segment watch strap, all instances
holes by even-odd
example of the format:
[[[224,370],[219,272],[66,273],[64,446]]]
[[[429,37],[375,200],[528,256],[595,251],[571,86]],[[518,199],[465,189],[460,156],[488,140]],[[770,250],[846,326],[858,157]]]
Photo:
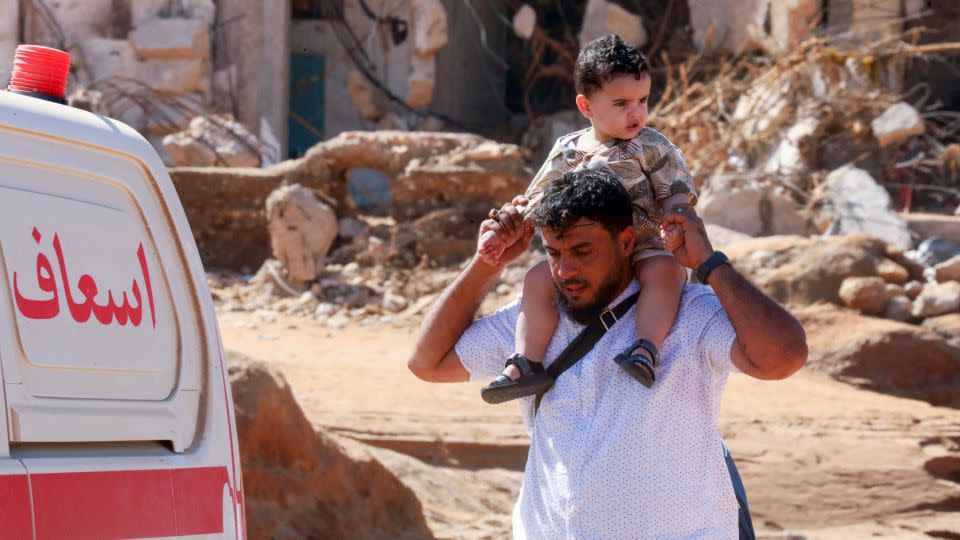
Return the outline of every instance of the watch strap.
[[[717,266],[730,262],[728,257],[721,251],[717,250],[705,261],[697,268],[696,273],[699,283],[706,284],[710,274]]]

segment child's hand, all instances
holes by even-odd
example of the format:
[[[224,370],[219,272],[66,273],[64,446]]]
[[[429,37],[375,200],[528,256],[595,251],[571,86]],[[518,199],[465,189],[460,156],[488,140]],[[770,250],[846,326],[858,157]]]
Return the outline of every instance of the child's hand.
[[[500,223],[491,219],[484,221],[481,225],[481,230],[478,242],[478,252],[482,260],[486,263],[492,266],[496,266],[500,263],[500,258],[508,245],[505,231]]]
[[[682,229],[675,224],[669,223],[662,223],[660,233],[665,245],[666,250],[674,251],[684,244],[684,237]]]

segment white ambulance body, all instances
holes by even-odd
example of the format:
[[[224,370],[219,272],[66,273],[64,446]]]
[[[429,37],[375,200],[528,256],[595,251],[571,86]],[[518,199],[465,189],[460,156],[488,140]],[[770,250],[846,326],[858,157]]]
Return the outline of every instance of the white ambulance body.
[[[243,538],[243,495],[232,398],[214,310],[196,246],[172,182],[155,151],[137,132],[120,122],[42,99],[0,90],[0,391],[0,540],[38,539],[175,538]]]

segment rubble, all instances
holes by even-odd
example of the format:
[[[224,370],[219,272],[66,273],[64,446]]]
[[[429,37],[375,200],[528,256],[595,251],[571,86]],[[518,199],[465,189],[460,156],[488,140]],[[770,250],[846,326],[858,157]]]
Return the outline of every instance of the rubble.
[[[191,120],[188,128],[184,131],[166,136],[163,140],[163,146],[169,155],[173,166],[211,167],[217,165],[232,167],[259,167],[258,140],[245,127],[227,115],[212,115],[210,116],[197,116]]]
[[[325,258],[337,235],[338,227],[337,217],[331,208],[318,200],[311,190],[298,184],[281,186],[266,199],[266,212],[269,223],[269,230],[274,257],[280,262],[286,278],[297,285],[315,281],[319,276],[325,264]]]
[[[879,315],[884,313],[888,298],[884,280],[878,277],[850,277],[843,281],[839,290],[839,295],[846,306],[868,315]]]
[[[904,102],[899,102],[892,105],[871,122],[871,127],[880,147],[884,147],[902,142],[913,136],[920,135],[926,131],[923,119],[918,111],[910,105]]]
[[[957,255],[946,261],[938,264],[933,268],[936,281],[939,283],[950,281],[960,281],[960,255]]]
[[[537,20],[536,13],[532,7],[528,4],[523,4],[517,11],[512,21],[513,29],[516,35],[523,39],[530,39],[535,29]]]
[[[586,7],[580,32],[578,38],[581,47],[592,40],[611,33],[619,35],[626,42],[636,46],[644,46],[648,40],[648,36],[642,20],[639,16],[608,0],[588,0]]]
[[[890,209],[890,196],[865,170],[850,166],[846,166],[829,173],[823,185],[824,205],[819,218],[829,220],[827,232],[831,234],[846,234],[857,233],[866,234],[885,240],[898,247],[905,249],[911,247],[911,240],[908,228],[902,219]]]
[[[152,18],[135,27],[128,38],[139,57],[146,59],[210,59],[210,46],[209,23],[198,19],[170,18]]]
[[[806,217],[804,209],[790,197],[758,183],[751,183],[739,186],[735,183],[713,181],[710,189],[703,191],[697,205],[698,214],[706,221],[753,237],[775,235],[807,235],[813,231],[809,218]]]
[[[181,59],[177,58],[157,58],[143,60],[137,64],[136,78],[148,87],[156,91],[174,94],[185,94],[205,90],[209,66],[209,60],[200,58]]]
[[[927,284],[914,301],[913,310],[914,317],[921,319],[951,313],[960,310],[960,282],[952,281],[941,284],[933,285]]]

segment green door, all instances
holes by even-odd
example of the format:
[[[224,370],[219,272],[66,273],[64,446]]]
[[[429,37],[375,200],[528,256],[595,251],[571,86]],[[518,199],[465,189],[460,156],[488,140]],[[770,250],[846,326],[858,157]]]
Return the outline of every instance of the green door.
[[[297,158],[303,156],[310,147],[324,140],[324,56],[309,54],[291,54],[288,135],[288,158]]]

